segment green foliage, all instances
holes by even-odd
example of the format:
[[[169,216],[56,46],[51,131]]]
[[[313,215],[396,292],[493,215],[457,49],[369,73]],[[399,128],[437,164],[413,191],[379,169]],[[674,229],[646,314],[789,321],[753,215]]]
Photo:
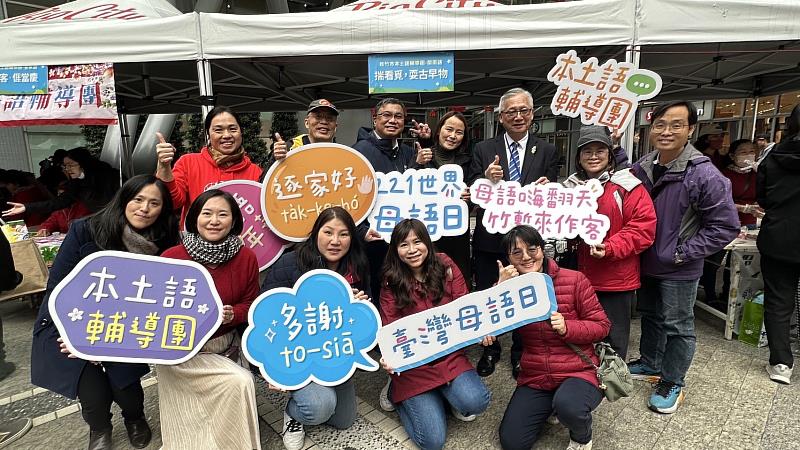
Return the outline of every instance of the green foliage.
[[[107,129],[107,125],[83,125],[79,127],[87,143],[86,146],[92,155],[99,158],[103,145]]]
[[[270,137],[273,137],[275,133],[279,133],[285,141],[289,141],[298,134],[297,115],[293,112],[275,112],[273,115],[272,126],[270,132]]]
[[[254,113],[243,113],[239,114],[243,136],[243,146],[249,157],[254,163],[263,167],[269,159],[270,151],[264,141],[260,137],[262,125],[259,112]]]

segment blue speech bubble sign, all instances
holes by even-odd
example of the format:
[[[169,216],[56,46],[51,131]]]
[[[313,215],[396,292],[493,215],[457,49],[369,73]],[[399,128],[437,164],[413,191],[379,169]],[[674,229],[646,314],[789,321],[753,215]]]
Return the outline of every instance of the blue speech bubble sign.
[[[293,288],[276,288],[266,292],[255,300],[249,312],[249,325],[244,334],[244,354],[249,361],[259,367],[264,378],[276,387],[288,390],[296,390],[312,382],[327,386],[337,386],[350,378],[357,368],[369,371],[378,370],[378,364],[368,356],[367,352],[375,346],[381,321],[377,310],[369,301],[355,301],[349,283],[338,273],[318,268],[308,272],[299,278]]]

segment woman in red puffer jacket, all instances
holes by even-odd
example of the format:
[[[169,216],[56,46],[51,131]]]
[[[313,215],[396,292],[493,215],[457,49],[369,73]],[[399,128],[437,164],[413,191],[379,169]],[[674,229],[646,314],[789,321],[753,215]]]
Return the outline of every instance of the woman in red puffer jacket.
[[[603,395],[599,388],[595,369],[582,361],[580,356],[566,344],[574,344],[597,364],[599,360],[594,353],[593,343],[600,341],[608,334],[611,324],[599,303],[589,280],[579,272],[561,268],[543,254],[544,239],[533,227],[521,225],[509,230],[502,242],[511,265],[500,268],[499,283],[518,275],[533,272],[544,272],[552,277],[559,311],[553,313],[549,321],[534,322],[518,329],[523,345],[520,373],[517,380],[518,385],[506,409],[500,428],[500,438],[503,449],[530,449],[538,438],[542,427],[552,413],[570,430],[570,449],[592,449],[592,412],[601,402]]]
[[[609,218],[610,227],[602,242],[595,245],[588,245],[581,241],[578,247],[578,268],[590,281],[596,292],[597,297],[612,324],[611,330],[606,340],[624,360],[627,355],[630,331],[631,307],[637,289],[641,286],[639,255],[653,244],[655,237],[657,217],[650,195],[637,177],[628,169],[618,168],[612,149],[612,141],[605,128],[598,126],[586,126],[581,128],[575,162],[577,171],[562,183],[568,187],[578,186],[591,179],[598,179],[603,186],[603,193],[598,199],[597,212]]]

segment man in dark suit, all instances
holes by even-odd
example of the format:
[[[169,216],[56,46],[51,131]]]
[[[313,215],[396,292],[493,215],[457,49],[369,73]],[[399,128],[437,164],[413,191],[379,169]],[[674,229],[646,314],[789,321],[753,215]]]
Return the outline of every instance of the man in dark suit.
[[[469,178],[470,183],[481,176],[494,181],[518,181],[520,185],[541,184],[557,180],[559,168],[559,156],[555,146],[537,137],[529,131],[533,118],[533,98],[529,92],[520,88],[513,88],[502,95],[499,104],[499,120],[506,132],[477,144],[475,148]],[[476,286],[478,290],[488,289],[498,280],[498,260],[507,266],[506,255],[500,244],[503,234],[489,234],[482,224],[484,210],[479,208],[477,212],[477,221],[472,244],[475,263]],[[500,344],[497,340],[493,345],[484,348],[484,353],[477,366],[478,373],[482,376],[487,376],[494,372],[495,365],[501,354]],[[512,372],[515,378],[519,370],[519,361],[523,350],[514,332],[511,354]]]

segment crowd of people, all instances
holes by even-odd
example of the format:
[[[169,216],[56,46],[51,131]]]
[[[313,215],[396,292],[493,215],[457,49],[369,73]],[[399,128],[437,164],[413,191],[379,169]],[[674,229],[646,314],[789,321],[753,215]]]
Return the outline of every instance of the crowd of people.
[[[398,222],[387,245],[368,224],[356,225],[347,210],[335,207],[320,212],[308,237],[267,269],[261,286],[255,256],[239,239],[244,220],[233,197],[212,187],[219,182],[237,179],[260,181],[265,170],[250,161],[243,146],[238,114],[226,107],[216,107],[206,116],[207,147],[174,161],[175,148],[162,137],[156,149],[158,164],[155,175],[138,175],[118,187],[117,175],[79,149],[68,150],[61,163],[67,178],[59,195],[40,202],[11,201],[4,216],[49,213],[80,203],[89,217],[73,221],[49,276],[47,295],[87,255],[104,249],[196,261],[208,269],[224,304],[223,323],[197,356],[180,365],[156,366],[163,449],[200,448],[261,449],[253,376],[238,350],[251,303],[262,291],[291,286],[309,269],[335,270],[350,283],[356,299],[375,303],[384,325],[532,271],[552,277],[558,309],[549,319],[514,329],[509,361],[517,385],[500,424],[500,443],[504,449],[531,449],[547,421],[557,420],[569,429],[569,449],[592,449],[592,412],[604,398],[594,368],[581,358],[581,353],[598,363],[593,344],[605,339],[623,359],[629,355],[631,311],[635,298],[642,329],[637,358],[628,363],[632,376],[655,382],[647,405],[656,413],[675,414],[684,397],[685,377],[695,353],[694,306],[707,258],[712,261],[741,230],[764,218],[758,240],[765,286],[765,323],[770,345],[769,378],[788,385],[794,364],[789,344],[789,321],[800,274],[797,246],[800,216],[800,105],[793,110],[784,139],[765,158],[761,143],[738,139],[723,154],[719,129],[706,127],[695,144],[689,143],[699,120],[693,103],[673,100],[654,109],[649,130],[650,152],[631,165],[608,129],[594,126],[581,128],[575,154],[575,172],[562,182],[570,188],[597,179],[603,187],[597,210],[610,219],[610,229],[601,244],[576,243],[575,267],[560,267],[538,230],[521,224],[504,234],[491,234],[482,226],[480,207],[472,240],[469,232],[433,243],[424,223],[412,218]],[[467,119],[457,111],[445,114],[434,128],[413,122],[410,130],[419,143],[413,148],[400,140],[408,117],[403,102],[385,98],[375,106],[372,128],[361,128],[354,146],[380,172],[459,164],[468,184],[479,178],[531,185],[557,181],[560,161],[556,148],[530,131],[534,115],[533,96],[516,87],[501,96],[497,110],[503,133],[470,147]],[[120,405],[130,444],[142,449],[151,439],[140,378],[149,371],[148,365],[85,361],[72,356],[60,338],[45,300],[33,329],[32,383],[81,402],[81,412],[90,429],[90,450],[112,448],[111,403]],[[469,422],[488,409],[493,394],[481,378],[491,376],[502,356],[498,336],[485,336],[482,355],[474,366],[462,349],[401,374],[381,360],[389,376],[378,401],[383,409],[396,412],[409,437],[423,450],[445,447],[448,415]],[[288,394],[281,437],[287,450],[302,450],[306,427],[327,424],[340,430],[352,426],[357,416],[354,380],[332,387],[311,383]],[[310,103],[305,124],[309,132],[287,143],[276,134],[273,158],[278,165],[298,145],[334,141],[339,110],[322,98]],[[468,190],[460,198],[469,203]]]

